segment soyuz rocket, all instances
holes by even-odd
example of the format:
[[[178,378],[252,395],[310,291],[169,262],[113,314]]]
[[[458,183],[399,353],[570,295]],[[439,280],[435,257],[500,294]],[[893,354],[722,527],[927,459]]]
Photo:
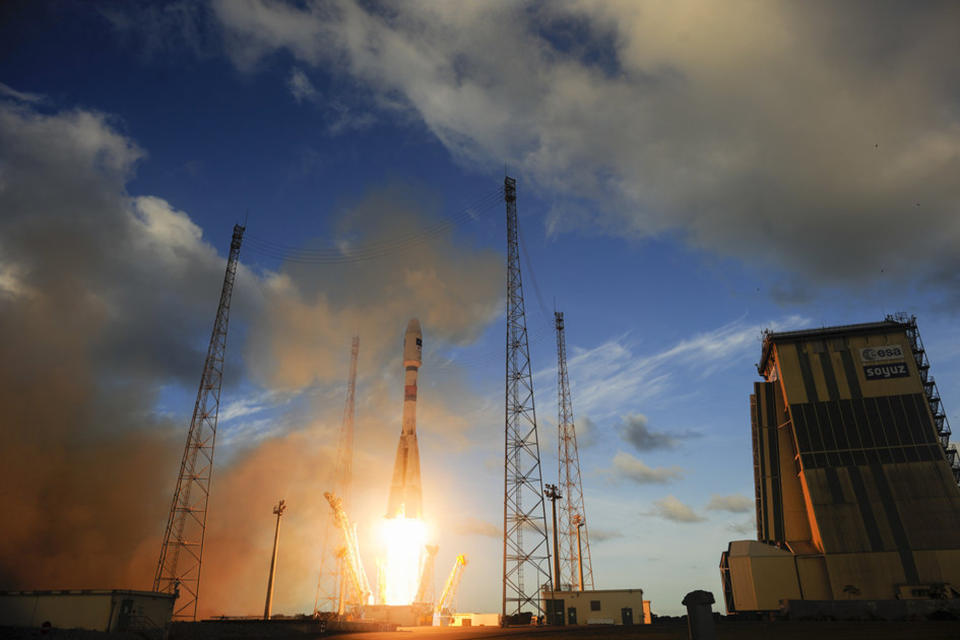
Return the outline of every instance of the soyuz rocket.
[[[418,369],[422,363],[422,333],[419,320],[413,317],[408,323],[403,341],[404,385],[404,395],[401,432],[397,451],[386,516],[388,518],[404,517],[418,519],[422,518],[422,499],[419,455],[416,431],[416,413]]]

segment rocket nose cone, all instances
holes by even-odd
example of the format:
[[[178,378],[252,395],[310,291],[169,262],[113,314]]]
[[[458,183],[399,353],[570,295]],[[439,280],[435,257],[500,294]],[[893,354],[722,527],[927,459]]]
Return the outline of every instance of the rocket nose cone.
[[[412,318],[408,323],[403,342],[403,350],[405,366],[413,364],[418,366],[422,360],[422,334],[420,324],[418,318]]]
[[[406,334],[410,334],[413,333],[418,334],[422,334],[420,323],[418,318],[411,318],[408,323],[406,330]]]

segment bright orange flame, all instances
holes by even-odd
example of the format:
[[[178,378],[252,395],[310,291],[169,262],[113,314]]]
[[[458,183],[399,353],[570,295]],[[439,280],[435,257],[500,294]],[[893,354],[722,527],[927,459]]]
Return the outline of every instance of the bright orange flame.
[[[385,551],[384,571],[386,583],[385,587],[386,605],[404,605],[412,603],[419,585],[421,555],[427,539],[427,528],[422,520],[402,517],[384,519],[381,530]]]

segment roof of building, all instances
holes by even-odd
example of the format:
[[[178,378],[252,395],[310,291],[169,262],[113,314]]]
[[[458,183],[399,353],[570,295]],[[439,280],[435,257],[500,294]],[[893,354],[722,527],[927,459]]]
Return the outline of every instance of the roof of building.
[[[910,326],[910,319],[906,317],[900,317],[888,316],[885,320],[878,322],[864,323],[781,332],[768,331],[764,333],[761,359],[757,367],[761,373],[765,370],[771,351],[771,346],[775,343],[793,342],[803,340],[822,339],[839,336],[888,332],[892,329],[900,328],[905,329]]]

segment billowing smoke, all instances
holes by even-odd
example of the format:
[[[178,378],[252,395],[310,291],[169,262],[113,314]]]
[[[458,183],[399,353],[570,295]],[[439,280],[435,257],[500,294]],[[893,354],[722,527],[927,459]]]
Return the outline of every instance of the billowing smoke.
[[[200,230],[161,200],[132,200],[123,189],[142,151],[112,128],[106,116],[81,110],[45,116],[24,107],[6,104],[0,107],[0,315],[0,403],[3,407],[4,445],[0,450],[0,465],[4,470],[1,507],[8,517],[0,560],[0,581],[7,587],[100,587],[117,583],[141,587],[148,584],[159,532],[182,431],[152,411],[160,381],[182,383],[196,376],[202,353],[192,339],[205,324],[196,313],[174,313],[175,308],[211,308],[223,267],[214,250],[200,240]]]
[[[158,411],[168,386],[185,398],[195,392],[226,262],[187,215],[157,197],[130,197],[125,186],[145,153],[118,131],[108,115],[82,110],[42,114],[25,102],[0,102],[0,329],[0,404],[4,409],[0,509],[9,515],[0,556],[0,588],[150,588],[191,407],[188,401],[172,415]],[[322,530],[329,513],[321,492],[329,487],[351,334],[361,332],[363,357],[358,424],[354,519],[371,521],[382,516],[395,440],[401,401],[399,343],[407,317],[419,314],[430,340],[463,343],[475,336],[497,309],[502,279],[496,254],[452,246],[450,238],[432,236],[409,253],[361,265],[343,265],[321,273],[322,267],[284,266],[272,273],[241,266],[234,300],[223,402],[231,403],[239,380],[257,380],[268,394],[279,390],[299,398],[298,411],[278,409],[281,428],[238,429],[214,470],[200,614],[252,613],[262,605],[272,532],[271,506],[283,497],[291,506],[284,520],[276,602],[303,612],[312,609]],[[379,191],[346,212],[339,233],[357,243],[387,236],[399,227],[417,232],[431,213],[418,210],[411,193]],[[456,430],[464,420],[437,397],[424,399],[425,420]]]
[[[469,342],[496,314],[503,284],[503,259],[493,251],[465,251],[453,245],[446,236],[427,236],[411,243],[411,232],[424,225],[423,194],[396,185],[375,191],[345,213],[337,235],[345,245],[358,244],[384,248],[381,256],[371,260],[321,265],[293,262],[285,266],[282,274],[268,279],[265,288],[266,303],[272,313],[260,315],[253,329],[247,355],[255,374],[269,387],[301,388],[319,381],[341,380],[346,369],[344,344],[350,335],[361,335],[361,368],[369,370],[371,364],[399,358],[403,328],[410,317],[419,317],[427,333],[426,344]]]

